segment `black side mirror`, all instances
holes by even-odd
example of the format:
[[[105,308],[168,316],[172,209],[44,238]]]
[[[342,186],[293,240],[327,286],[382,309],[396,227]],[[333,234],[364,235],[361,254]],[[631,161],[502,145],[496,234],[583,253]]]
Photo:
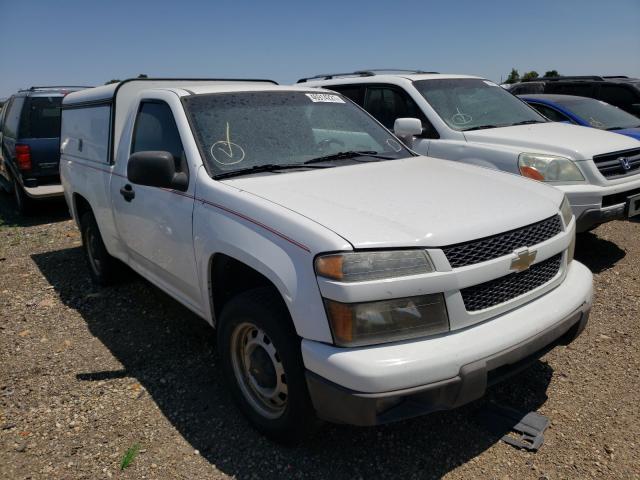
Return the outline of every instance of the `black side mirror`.
[[[181,172],[176,172],[175,161],[171,153],[164,151],[144,151],[132,154],[129,158],[127,168],[127,176],[128,180],[135,184],[185,191],[188,187],[188,178],[186,174]]]

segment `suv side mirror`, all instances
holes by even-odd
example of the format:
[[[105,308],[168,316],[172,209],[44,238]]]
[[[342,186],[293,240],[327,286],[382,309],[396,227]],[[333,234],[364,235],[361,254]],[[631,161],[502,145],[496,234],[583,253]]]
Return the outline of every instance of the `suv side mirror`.
[[[128,180],[135,184],[185,191],[188,187],[188,176],[184,173],[176,172],[175,160],[171,153],[164,151],[145,151],[132,154],[129,158],[127,168],[127,176]]]
[[[423,131],[422,123],[419,119],[415,118],[397,118],[394,123],[394,131],[395,135],[402,139],[405,139],[420,135]]]

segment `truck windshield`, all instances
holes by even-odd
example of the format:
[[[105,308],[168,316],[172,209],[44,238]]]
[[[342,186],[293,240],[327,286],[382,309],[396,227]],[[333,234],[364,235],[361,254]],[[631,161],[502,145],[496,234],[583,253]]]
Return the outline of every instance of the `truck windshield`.
[[[298,164],[302,169],[326,163],[326,167],[368,161],[380,161],[408,157],[413,155],[388,132],[357,106],[340,95],[334,93],[289,91],[264,91],[260,92],[238,92],[196,95],[184,97],[184,104],[201,151],[212,175],[224,177],[239,172],[276,171],[280,165],[283,171],[294,170]]]
[[[593,127],[608,130],[640,127],[640,119],[628,113],[621,109],[604,102],[594,99],[577,97],[571,98],[571,97],[557,102],[589,123]]]
[[[60,133],[61,113],[62,96],[50,96],[48,97],[27,97],[23,108],[19,130],[20,137],[25,138],[54,138],[59,137]]]
[[[453,129],[460,131],[465,131],[546,122],[546,119],[513,95],[492,82],[480,79],[456,78],[454,79],[439,79],[414,81],[414,85],[440,117]]]

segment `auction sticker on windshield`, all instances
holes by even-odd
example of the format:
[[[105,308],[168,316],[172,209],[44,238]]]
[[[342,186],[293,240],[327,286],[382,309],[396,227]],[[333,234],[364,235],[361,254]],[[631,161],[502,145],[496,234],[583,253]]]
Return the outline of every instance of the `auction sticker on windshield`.
[[[307,93],[306,96],[311,99],[312,102],[337,103],[345,103],[343,99],[336,95],[320,93],[316,94],[317,93]]]

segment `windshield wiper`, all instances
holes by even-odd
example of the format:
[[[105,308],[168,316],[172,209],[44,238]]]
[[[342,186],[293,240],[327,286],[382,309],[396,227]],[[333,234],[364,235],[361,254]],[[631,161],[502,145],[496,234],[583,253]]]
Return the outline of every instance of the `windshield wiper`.
[[[338,152],[334,154],[319,157],[308,160],[302,163],[306,165],[328,161],[354,159],[355,161],[363,162],[363,160],[359,160],[355,160],[357,157],[364,157],[362,156],[372,157],[378,159],[389,160],[395,158],[395,157],[384,156],[375,151],[345,151],[341,152]],[[368,162],[365,159],[364,162]]]
[[[640,125],[635,125],[637,126],[628,127],[620,126],[616,126],[608,128],[606,128],[606,131],[616,130],[620,130],[632,128],[640,128]]]
[[[221,173],[214,176],[215,179],[219,179],[256,173],[265,172],[270,172],[279,170],[294,169],[317,168],[330,168],[330,166],[308,166],[302,163],[297,164],[264,164],[235,170]]]
[[[514,126],[531,124],[542,123],[546,123],[548,122],[537,120],[525,120],[523,121],[514,123],[508,126]]]
[[[484,129],[498,128],[503,126],[505,125],[494,125],[490,124],[492,125],[484,125],[472,127],[460,130],[464,132],[467,131],[479,130]]]

